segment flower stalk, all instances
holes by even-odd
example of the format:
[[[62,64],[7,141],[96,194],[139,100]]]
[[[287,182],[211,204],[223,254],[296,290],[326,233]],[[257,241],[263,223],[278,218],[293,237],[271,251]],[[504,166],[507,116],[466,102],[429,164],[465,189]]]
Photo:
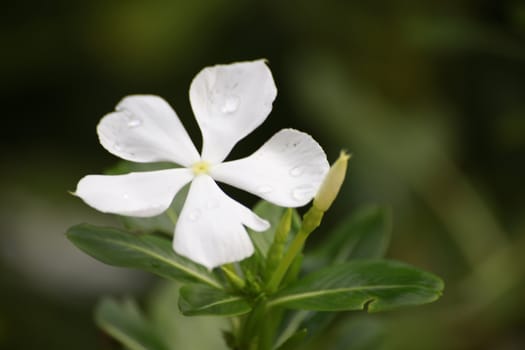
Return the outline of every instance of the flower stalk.
[[[266,287],[267,293],[271,294],[275,292],[278,288],[287,271],[297,255],[302,251],[305,242],[308,237],[320,224],[324,213],[315,207],[313,205],[304,216],[302,225],[299,231],[294,238],[288,250],[270,279]]]
[[[331,167],[314,199],[312,207],[304,214],[302,225],[299,231],[292,242],[288,250],[273,273],[266,286],[266,292],[270,294],[276,292],[280,285],[286,273],[298,254],[300,254],[308,237],[320,224],[325,212],[329,209],[339,192],[346,174],[348,160],[350,159],[350,155],[342,150],[338,158]]]

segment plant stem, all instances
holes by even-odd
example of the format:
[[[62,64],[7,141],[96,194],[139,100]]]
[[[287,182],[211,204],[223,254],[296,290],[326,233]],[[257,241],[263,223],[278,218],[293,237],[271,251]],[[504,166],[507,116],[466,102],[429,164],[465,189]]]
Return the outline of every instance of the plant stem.
[[[266,290],[269,295],[276,291],[289,268],[296,256],[302,251],[304,244],[310,233],[314,231],[319,226],[323,216],[324,212],[312,206],[304,216],[302,225],[276,270],[275,270],[266,286]]]
[[[253,308],[246,318],[242,321],[241,330],[240,336],[238,341],[240,349],[260,350],[259,341],[260,343],[260,337],[263,336],[262,325],[263,327],[264,320],[266,313],[266,301],[264,295],[255,300]]]

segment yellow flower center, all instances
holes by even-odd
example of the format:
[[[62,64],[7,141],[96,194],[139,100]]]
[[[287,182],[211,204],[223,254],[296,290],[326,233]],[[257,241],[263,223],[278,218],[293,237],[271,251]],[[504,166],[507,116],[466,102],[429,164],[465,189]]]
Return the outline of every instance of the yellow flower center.
[[[195,175],[207,174],[209,171],[210,165],[208,162],[204,161],[200,161],[192,165],[192,171],[193,171]]]

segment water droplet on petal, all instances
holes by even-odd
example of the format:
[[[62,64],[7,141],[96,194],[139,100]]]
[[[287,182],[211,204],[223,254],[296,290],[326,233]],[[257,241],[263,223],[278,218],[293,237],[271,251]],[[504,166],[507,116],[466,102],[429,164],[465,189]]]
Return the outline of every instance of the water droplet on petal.
[[[201,215],[201,211],[200,209],[196,209],[192,211],[191,211],[188,217],[190,221],[195,221],[199,219]]]
[[[257,193],[262,194],[267,194],[273,191],[273,188],[271,186],[263,185],[264,186],[259,186],[257,189]]]
[[[294,177],[298,177],[302,175],[304,173],[305,169],[303,166],[296,166],[290,170],[290,175]]]
[[[142,120],[138,119],[130,119],[127,124],[128,127],[131,128],[135,128],[141,125],[142,125]]]
[[[240,101],[239,97],[238,97],[234,95],[230,95],[225,97],[223,104],[221,108],[221,112],[225,114],[231,114],[237,111]]]
[[[313,186],[309,185],[303,185],[295,188],[292,192],[292,196],[295,200],[302,201],[308,198],[310,198],[314,196],[313,190],[314,190]]]

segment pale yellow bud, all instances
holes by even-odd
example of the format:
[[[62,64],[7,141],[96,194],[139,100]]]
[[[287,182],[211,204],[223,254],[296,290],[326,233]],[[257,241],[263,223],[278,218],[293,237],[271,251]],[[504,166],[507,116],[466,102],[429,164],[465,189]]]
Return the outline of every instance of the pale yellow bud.
[[[313,201],[313,206],[319,210],[324,212],[328,210],[337,196],[344,180],[347,168],[347,163],[351,156],[345,151],[341,151],[339,157],[329,170],[322,184]]]

